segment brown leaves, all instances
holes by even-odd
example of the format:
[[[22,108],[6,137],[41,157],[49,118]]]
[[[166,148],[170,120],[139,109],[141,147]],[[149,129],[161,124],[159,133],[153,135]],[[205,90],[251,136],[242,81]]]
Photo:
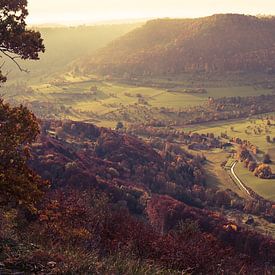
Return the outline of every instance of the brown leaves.
[[[35,205],[39,198],[41,198],[43,191],[47,184],[35,173],[28,167],[27,162],[30,156],[29,146],[35,139],[39,132],[39,127],[34,115],[23,106],[13,108],[8,104],[4,104],[2,100],[0,100],[0,175],[0,185],[1,197],[4,201],[22,205],[32,211],[35,211]]]

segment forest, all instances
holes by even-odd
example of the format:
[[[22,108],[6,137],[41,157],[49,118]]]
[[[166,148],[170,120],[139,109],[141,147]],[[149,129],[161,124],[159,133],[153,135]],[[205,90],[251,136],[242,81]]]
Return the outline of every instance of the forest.
[[[26,0],[0,1],[0,54],[5,62],[0,69],[0,274],[250,274],[273,274],[275,269],[275,110],[273,46],[275,39],[275,17],[260,17],[236,14],[214,15],[196,19],[155,19],[144,23],[108,24],[91,26],[31,27],[27,25],[28,4]],[[16,68],[15,72],[7,73],[11,68]]]
[[[89,62],[83,66],[87,69],[124,78],[129,78],[142,77],[147,75],[160,77],[161,76],[180,74],[186,72],[207,74],[232,71],[239,72],[260,72],[273,73],[274,69],[274,26],[275,22],[273,17],[260,18],[258,17],[235,14],[220,14],[196,19],[161,19],[149,21],[143,26],[116,40],[97,52]]]

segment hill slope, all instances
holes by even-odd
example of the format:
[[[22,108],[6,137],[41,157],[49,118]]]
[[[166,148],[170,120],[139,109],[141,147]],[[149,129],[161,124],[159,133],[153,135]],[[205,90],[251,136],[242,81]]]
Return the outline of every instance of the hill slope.
[[[47,120],[42,122],[40,136],[31,147],[30,166],[44,178],[49,180],[51,184],[45,191],[44,197],[37,205],[37,210],[32,213],[19,205],[14,209],[0,208],[0,274],[173,274],[267,274],[271,274],[275,264],[275,240],[228,220],[221,214],[219,209],[233,209],[251,212],[254,206],[268,214],[265,201],[246,202],[230,190],[222,191],[204,184],[204,158],[193,155],[184,150],[176,143],[144,141],[139,138],[121,131],[115,131],[80,122]],[[191,135],[187,139],[194,138],[201,140],[207,136]]]
[[[84,67],[89,70],[107,74],[154,75],[168,75],[178,74],[184,72],[213,72],[236,71],[252,71],[271,72],[275,67],[275,17],[263,18],[234,14],[222,14],[196,19],[162,19],[150,21],[143,26],[133,31],[114,41],[107,46],[97,52],[97,54],[92,56],[89,63],[85,59]]]
[[[11,65],[8,59],[6,63],[7,64],[6,71],[12,70],[9,76],[10,80],[18,81],[19,77],[24,80],[42,76],[57,72],[63,69],[75,60],[85,55],[93,53],[97,50],[105,46],[113,40],[127,33],[140,26],[140,23],[134,23],[132,24],[122,24],[108,25],[88,26],[66,27],[38,27],[38,29],[41,33],[46,47],[46,52],[40,56],[40,60],[38,62],[34,61],[20,61],[21,66],[29,70],[30,74],[22,74],[11,62]]]

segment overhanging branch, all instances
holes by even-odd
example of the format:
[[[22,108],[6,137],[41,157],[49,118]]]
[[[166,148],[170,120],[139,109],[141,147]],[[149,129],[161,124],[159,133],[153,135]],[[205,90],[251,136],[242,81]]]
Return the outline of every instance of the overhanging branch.
[[[0,52],[10,59],[18,68],[21,72],[29,73],[30,72],[26,69],[22,68],[20,64],[15,60],[21,57],[19,56],[13,56],[8,53],[6,53],[8,52],[2,49],[0,49]]]

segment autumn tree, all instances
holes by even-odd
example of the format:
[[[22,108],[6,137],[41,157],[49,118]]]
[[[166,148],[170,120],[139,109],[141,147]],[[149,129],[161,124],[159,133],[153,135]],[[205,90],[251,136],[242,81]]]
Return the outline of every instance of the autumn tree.
[[[24,71],[20,65],[17,60],[20,59],[30,59],[35,60],[39,59],[39,52],[44,52],[45,49],[43,43],[40,33],[32,30],[27,29],[27,26],[25,20],[28,14],[27,5],[27,0],[1,0],[0,3],[0,54],[2,58],[6,57],[12,60],[17,67],[22,71]],[[4,82],[8,79],[3,74],[0,67],[0,82]]]
[[[0,100],[0,183],[0,203],[8,204],[12,202],[12,205],[20,204],[32,210],[33,210],[36,202],[41,196],[45,185],[41,178],[28,167],[27,162],[30,156],[29,146],[35,139],[39,132],[39,127],[35,117],[28,109],[22,106],[18,107],[12,107],[8,104],[3,103],[3,100]]]
[[[272,176],[272,171],[270,167],[266,164],[261,164],[255,169],[254,174],[254,175],[260,178],[265,179],[270,179]]]
[[[119,121],[116,126],[116,130],[122,129],[124,126],[122,122],[120,121]]]
[[[44,183],[39,176],[28,167],[27,162],[30,156],[29,147],[39,133],[39,127],[35,116],[26,108],[22,106],[18,107],[12,107],[8,104],[5,104],[0,98],[0,204],[3,205],[23,205],[30,210],[34,210],[35,204],[42,194]],[[27,0],[2,0],[0,3],[0,54],[3,59],[4,56],[10,59],[22,70],[17,60],[20,59],[30,59],[35,60],[39,59],[38,52],[44,52],[44,46],[39,32],[37,32],[27,29],[25,19],[28,14],[27,5]],[[6,78],[0,70],[0,82],[5,82]]]
[[[244,146],[242,147],[240,147],[237,153],[237,156],[240,161],[243,161],[247,159],[249,160],[251,157],[248,149]]]

